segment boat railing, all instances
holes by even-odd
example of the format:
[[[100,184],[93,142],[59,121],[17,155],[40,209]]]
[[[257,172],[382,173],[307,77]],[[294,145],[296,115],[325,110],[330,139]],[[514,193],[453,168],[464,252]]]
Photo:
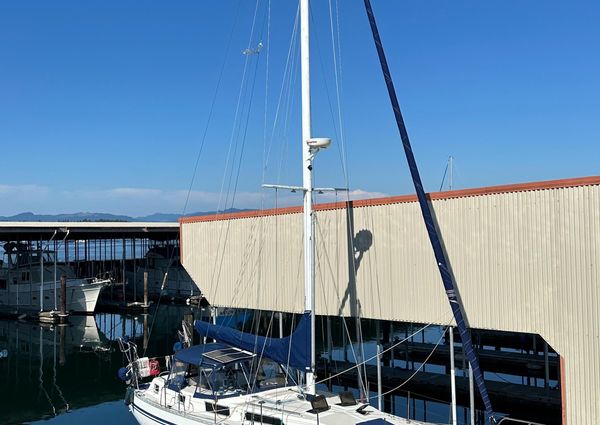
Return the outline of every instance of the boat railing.
[[[546,425],[541,423],[527,420],[515,419],[517,418],[504,417],[497,422],[497,425],[500,425],[504,423],[508,424],[511,423],[515,424],[534,425]]]
[[[103,283],[107,285],[111,284],[113,283],[113,279],[109,277],[103,277],[95,276],[97,277],[92,277],[80,279],[81,280],[86,284]]]

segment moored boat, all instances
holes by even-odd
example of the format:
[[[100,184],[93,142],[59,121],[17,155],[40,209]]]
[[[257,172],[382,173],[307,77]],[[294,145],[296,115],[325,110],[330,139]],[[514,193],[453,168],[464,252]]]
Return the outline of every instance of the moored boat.
[[[30,249],[26,244],[8,243],[4,247],[5,252],[3,266],[0,270],[0,306],[9,311],[35,311],[58,310],[60,303],[60,279],[64,276],[65,280],[66,312],[89,313],[94,312],[101,290],[113,281],[109,278],[78,278],[72,268],[65,264],[59,264],[52,251]]]

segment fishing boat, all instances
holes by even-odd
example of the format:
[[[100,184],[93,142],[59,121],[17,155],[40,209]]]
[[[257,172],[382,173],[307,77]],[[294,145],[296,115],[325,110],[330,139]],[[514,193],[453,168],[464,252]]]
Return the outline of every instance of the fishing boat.
[[[262,185],[269,188],[290,190],[303,193],[304,312],[295,329],[289,336],[277,338],[255,335],[201,321],[195,321],[195,329],[201,337],[210,338],[216,342],[180,348],[169,360],[169,370],[162,373],[157,359],[138,358],[136,344],[125,340],[121,341],[121,348],[129,361],[128,365],[120,370],[120,376],[131,384],[126,396],[126,403],[139,424],[210,424],[218,423],[235,425],[253,423],[285,425],[316,424],[332,425],[361,424],[368,425],[424,423],[385,413],[366,402],[358,401],[353,393],[344,391],[336,395],[322,391],[316,378],[315,309],[315,244],[313,200],[313,193],[339,189],[314,188],[313,183],[314,156],[331,144],[331,139],[314,137],[311,133],[309,50],[309,0],[300,0],[300,19],[302,102],[302,158],[303,186]],[[429,209],[403,122],[369,0],[365,0],[366,9],[411,172],[441,275],[457,326],[489,419],[493,421],[493,413],[458,299]],[[150,382],[142,382],[145,377],[153,377]]]
[[[54,251],[41,249],[33,249],[25,244],[11,242],[4,244],[4,256],[0,270],[0,306],[8,310],[20,312],[58,310],[60,303],[60,280],[63,275],[66,279],[66,312],[89,313],[94,312],[101,290],[107,285],[112,283],[112,279],[97,277],[85,279],[76,277],[75,271],[66,264],[58,264]]]

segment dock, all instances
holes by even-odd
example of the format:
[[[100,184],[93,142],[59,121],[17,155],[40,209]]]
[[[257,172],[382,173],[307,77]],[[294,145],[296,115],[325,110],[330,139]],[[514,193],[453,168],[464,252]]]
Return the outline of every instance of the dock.
[[[76,279],[103,285],[96,309],[102,309],[102,302],[106,302],[107,310],[135,313],[147,312],[150,305],[150,293],[163,278],[163,270],[169,267],[164,265],[152,276],[152,288],[142,280],[141,274],[153,269],[154,263],[162,258],[154,256],[151,260],[145,258],[151,247],[158,247],[168,253],[163,262],[170,262],[169,257],[178,253],[179,224],[158,222],[0,222],[0,241],[6,242],[2,245],[4,253],[0,260],[2,267],[0,277],[0,306],[5,317],[27,315],[28,319],[46,322],[63,322],[66,317],[54,313],[58,310],[58,288],[60,276],[66,275],[69,283]],[[92,313],[86,303],[74,310]],[[186,295],[191,295],[188,289]]]
[[[534,411],[538,421],[543,418],[549,423],[555,423],[556,419],[560,417],[561,407],[560,389],[552,388],[542,388],[533,386],[486,380],[486,384],[492,403],[498,411],[505,412],[520,418],[529,418]],[[414,370],[382,366],[382,387],[384,392],[394,389],[406,381],[406,383],[393,394],[404,396],[409,392],[431,400],[439,400],[446,403],[450,403],[451,385],[449,375],[438,373],[424,372],[420,371],[413,376]],[[318,362],[317,371],[319,381],[320,380],[356,366],[355,362],[335,361],[330,363],[326,362]],[[467,377],[456,376],[457,404],[469,406],[469,381]],[[358,372],[354,369],[333,379],[333,383],[345,386],[356,386]],[[371,391],[377,392],[377,367],[373,365],[366,365],[366,378]],[[483,406],[480,399],[476,398],[476,407],[481,410]]]
[[[534,378],[555,380],[559,380],[559,358],[553,353],[546,359],[544,355],[485,349],[476,350],[479,357],[480,365],[483,370],[490,372],[507,374]],[[450,354],[449,345],[439,345],[434,352],[435,344],[413,342],[397,347],[393,350],[395,360],[422,362],[431,354],[428,363],[442,365],[447,365]],[[454,349],[457,365],[465,360],[462,347],[457,345]],[[391,350],[383,356],[384,361],[391,359]],[[546,362],[548,367],[549,376],[546,376]],[[500,333],[496,334],[501,338]]]

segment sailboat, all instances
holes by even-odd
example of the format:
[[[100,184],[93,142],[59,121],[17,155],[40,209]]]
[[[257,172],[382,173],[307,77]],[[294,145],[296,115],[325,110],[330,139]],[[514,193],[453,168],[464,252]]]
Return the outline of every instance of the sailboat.
[[[303,187],[292,188],[304,192],[304,231],[305,311],[294,332],[286,338],[261,337],[200,321],[195,322],[196,331],[201,335],[215,339],[217,342],[187,347],[174,353],[169,372],[155,377],[148,384],[140,384],[139,377],[151,375],[147,359],[138,359],[135,345],[131,342],[122,341],[122,348],[128,355],[130,362],[122,375],[133,383],[126,400],[135,418],[140,424],[207,424],[211,423],[234,424],[260,423],[267,424],[408,424],[422,424],[385,413],[366,403],[359,403],[351,392],[328,394],[317,391],[315,371],[315,246],[312,198],[314,189],[312,181],[313,163],[316,154],[330,145],[331,139],[312,137],[311,130],[309,53],[309,0],[300,0],[301,36]],[[303,372],[304,384],[299,384],[293,370]]]
[[[121,341],[121,347],[129,361],[128,366],[120,370],[120,376],[131,383],[125,400],[139,424],[205,424],[218,423],[234,425],[253,423],[284,425],[317,424],[331,425],[362,424],[366,425],[399,424],[426,424],[385,413],[367,403],[359,402],[350,391],[333,394],[318,391],[315,373],[316,360],[315,339],[315,246],[312,192],[328,190],[314,188],[312,177],[314,156],[331,144],[330,138],[314,138],[311,132],[309,52],[309,0],[300,0],[302,100],[302,150],[303,186],[265,185],[274,188],[284,188],[303,192],[304,274],[304,287],[305,311],[294,332],[286,338],[274,338],[254,335],[200,321],[195,322],[196,331],[202,336],[214,339],[216,342],[187,347],[176,351],[170,360],[171,366],[169,371],[163,374],[149,358],[138,358],[136,345],[129,341]],[[493,414],[463,316],[434,225],[430,222],[431,216],[404,125],[370,5],[369,0],[364,0],[385,78],[425,221],[451,307],[489,417]],[[149,383],[142,383],[140,378],[156,375]]]

